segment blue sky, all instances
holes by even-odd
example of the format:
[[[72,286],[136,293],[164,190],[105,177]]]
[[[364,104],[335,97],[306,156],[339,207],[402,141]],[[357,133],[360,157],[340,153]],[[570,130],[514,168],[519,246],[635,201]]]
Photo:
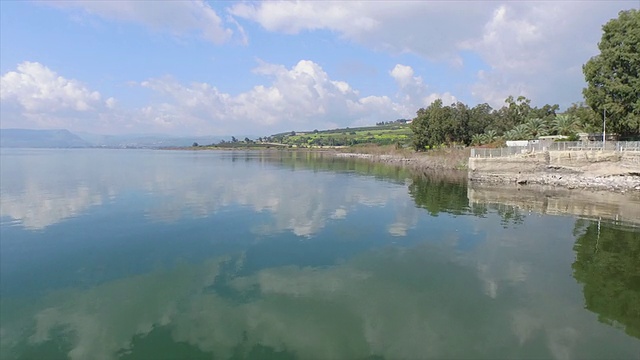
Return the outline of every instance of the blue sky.
[[[283,131],[321,129],[372,124],[377,122],[414,117],[416,111],[440,97],[447,104],[458,100],[470,105],[487,102],[497,109],[508,95],[529,97],[534,105],[560,104],[562,108],[582,100],[581,90],[585,82],[580,68],[597,50],[602,25],[623,10],[640,7],[640,1],[462,1],[230,2],[185,1],[46,1],[42,2],[0,1],[0,61],[1,87],[0,127],[5,128],[58,128],[104,134],[151,133],[190,135],[272,134]]]

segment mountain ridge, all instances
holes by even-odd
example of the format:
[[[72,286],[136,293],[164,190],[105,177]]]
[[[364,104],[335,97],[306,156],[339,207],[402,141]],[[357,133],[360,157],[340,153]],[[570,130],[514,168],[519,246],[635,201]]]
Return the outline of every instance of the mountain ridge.
[[[133,148],[153,148],[190,146],[195,142],[202,144],[210,144],[225,140],[229,140],[231,136],[177,136],[154,134],[101,135],[83,132],[74,133],[66,129],[28,129],[9,128],[0,130],[0,147],[11,148]]]

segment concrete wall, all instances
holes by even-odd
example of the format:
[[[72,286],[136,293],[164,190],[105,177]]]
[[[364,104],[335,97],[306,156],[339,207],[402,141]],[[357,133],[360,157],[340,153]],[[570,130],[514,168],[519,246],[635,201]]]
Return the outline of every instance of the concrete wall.
[[[621,152],[621,162],[633,166],[640,166],[640,152],[624,151],[625,152]]]
[[[590,164],[598,162],[618,162],[621,160],[621,156],[620,152],[610,151],[586,150],[588,151],[548,151],[549,161],[548,165],[563,166],[573,167],[590,165]]]
[[[489,158],[469,158],[468,168],[471,172],[492,173],[496,174],[509,173],[532,173],[537,171],[546,166],[547,161],[543,153],[540,153],[535,155]]]
[[[519,174],[533,173],[543,171],[549,166],[573,168],[585,167],[597,163],[609,163],[629,168],[629,171],[640,171],[640,153],[636,152],[598,151],[585,150],[585,151],[549,151],[542,153],[492,158],[470,158],[468,165],[470,172],[475,173],[500,174]]]

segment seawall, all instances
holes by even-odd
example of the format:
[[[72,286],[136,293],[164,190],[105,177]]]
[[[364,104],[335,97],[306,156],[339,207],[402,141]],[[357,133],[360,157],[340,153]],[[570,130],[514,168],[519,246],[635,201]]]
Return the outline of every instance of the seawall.
[[[548,151],[530,154],[521,154],[505,157],[483,158],[469,158],[469,180],[479,182],[499,182],[506,183],[558,185],[570,188],[578,188],[621,191],[635,190],[640,191],[640,152],[626,152],[591,150],[582,151]]]

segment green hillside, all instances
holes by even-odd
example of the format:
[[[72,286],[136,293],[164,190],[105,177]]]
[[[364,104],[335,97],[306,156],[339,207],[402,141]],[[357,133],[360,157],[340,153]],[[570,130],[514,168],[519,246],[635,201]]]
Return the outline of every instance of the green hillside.
[[[300,132],[293,132],[275,134],[266,138],[266,142],[278,143],[300,147],[339,146],[350,146],[360,144],[370,144],[383,145],[398,144],[402,146],[410,143],[412,132],[408,124],[394,123],[390,124],[363,127],[326,130],[321,131],[317,130]]]

